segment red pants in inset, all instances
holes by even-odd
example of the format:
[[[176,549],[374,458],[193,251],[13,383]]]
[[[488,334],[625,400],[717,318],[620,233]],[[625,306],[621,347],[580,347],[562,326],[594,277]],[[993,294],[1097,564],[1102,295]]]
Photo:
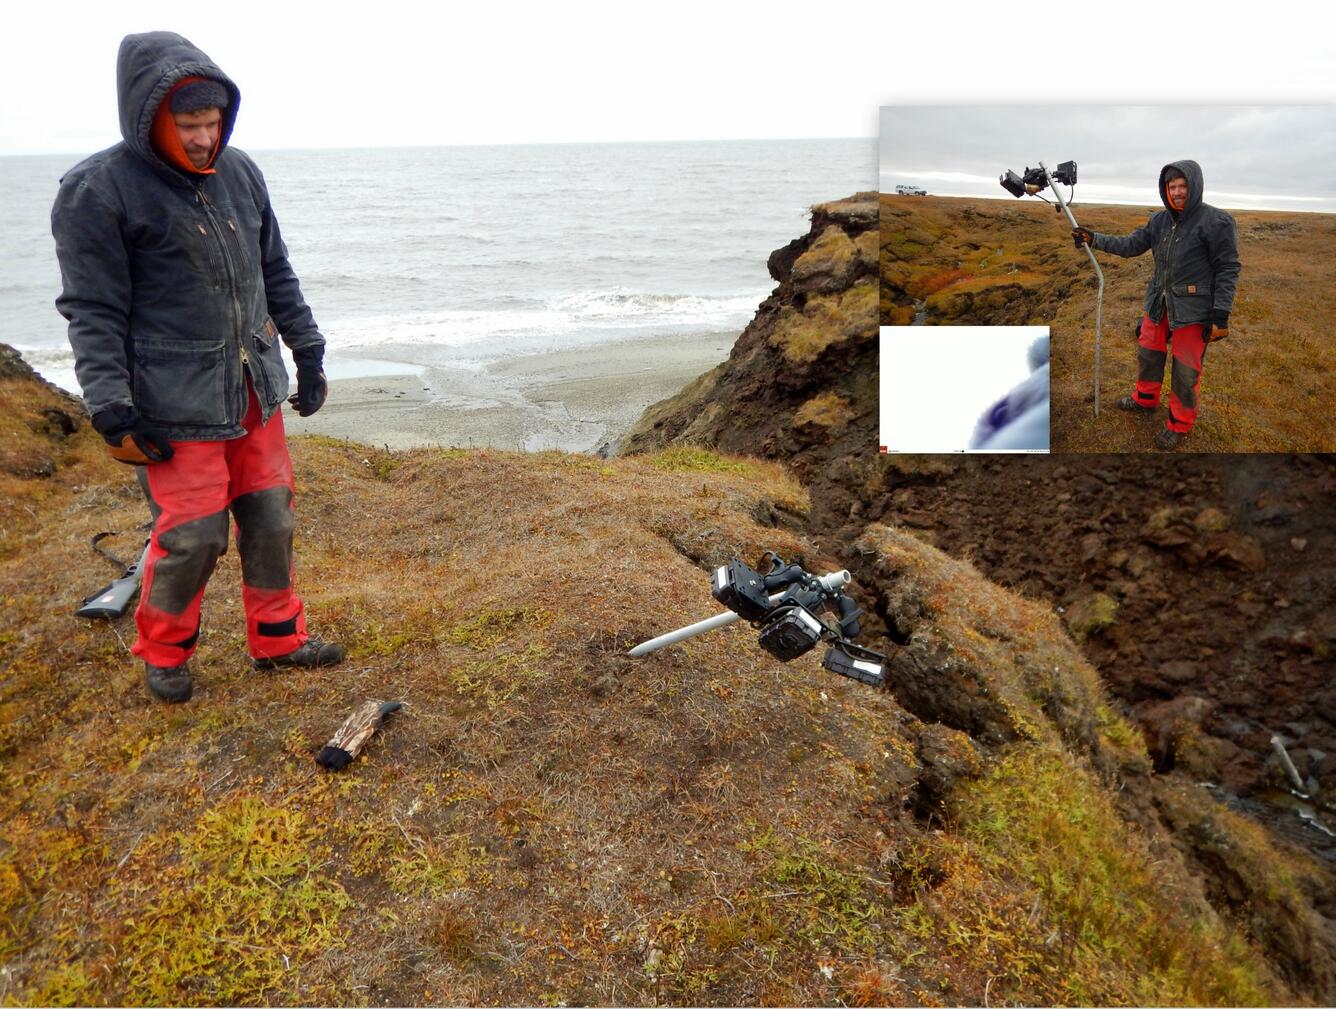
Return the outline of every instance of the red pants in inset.
[[[1172,342],[1171,392],[1167,425],[1169,430],[1185,434],[1191,431],[1198,413],[1198,389],[1207,342],[1203,339],[1203,324],[1197,323],[1170,331],[1167,312],[1158,323],[1147,317],[1143,318],[1138,344],[1138,376],[1134,398],[1138,405],[1152,410],[1159,404],[1168,344]]]
[[[249,650],[256,659],[289,654],[307,640],[302,603],[292,588],[293,475],[280,411],[261,425],[260,408],[251,389],[243,437],[225,441],[174,441],[171,460],[138,468],[155,520],[136,613],[138,636],[132,651],[154,665],[172,667],[185,662],[195,651],[199,630],[201,598],[217,560],[227,549],[229,507],[236,520],[236,535],[241,564]]]

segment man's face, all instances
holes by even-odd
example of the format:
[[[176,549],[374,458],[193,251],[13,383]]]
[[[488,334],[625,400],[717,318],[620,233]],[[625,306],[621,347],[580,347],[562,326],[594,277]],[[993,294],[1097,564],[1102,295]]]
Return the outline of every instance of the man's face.
[[[1178,177],[1170,180],[1167,185],[1167,194],[1170,205],[1177,210],[1184,209],[1188,196],[1188,184],[1186,178]]]
[[[214,107],[187,113],[173,113],[173,118],[182,147],[194,167],[200,169],[206,167],[219,137],[222,117],[220,109]]]

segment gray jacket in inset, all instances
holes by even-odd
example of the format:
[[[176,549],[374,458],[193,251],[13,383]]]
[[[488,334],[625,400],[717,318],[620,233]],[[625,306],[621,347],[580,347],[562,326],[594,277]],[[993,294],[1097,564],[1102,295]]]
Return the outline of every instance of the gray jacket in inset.
[[[227,146],[241,97],[235,84],[196,47],[175,33],[157,32],[126,36],[119,51],[117,78],[122,142],[83,161],[63,177],[51,216],[64,287],[55,305],[68,322],[77,375],[89,413],[128,403],[173,440],[222,440],[241,436],[248,399],[244,369],[248,366],[265,421],[288,394],[288,378],[276,336],[298,353],[320,352],[324,344],[289,262],[262,174],[245,153]],[[160,158],[149,139],[152,123],[165,94],[186,76],[204,76],[223,84],[229,92],[213,174],[189,175]]]
[[[1165,165],[1160,174],[1159,192],[1166,209],[1153,213],[1145,225],[1125,237],[1093,233],[1092,248],[1124,257],[1134,257],[1153,249],[1154,271],[1148,283],[1144,301],[1145,314],[1157,322],[1167,310],[1171,328],[1207,322],[1225,326],[1232,308],[1240,269],[1234,217],[1224,211],[1203,203],[1203,176],[1196,161],[1184,160]],[[1182,212],[1172,210],[1168,203],[1165,186],[1171,168],[1182,172],[1188,183],[1188,200]]]

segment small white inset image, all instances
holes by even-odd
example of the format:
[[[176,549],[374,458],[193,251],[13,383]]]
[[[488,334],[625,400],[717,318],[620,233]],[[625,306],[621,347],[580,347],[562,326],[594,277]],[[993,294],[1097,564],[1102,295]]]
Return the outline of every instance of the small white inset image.
[[[1041,326],[897,326],[880,328],[880,445],[883,452],[916,453],[993,452],[1047,452],[1049,448],[1049,328]]]

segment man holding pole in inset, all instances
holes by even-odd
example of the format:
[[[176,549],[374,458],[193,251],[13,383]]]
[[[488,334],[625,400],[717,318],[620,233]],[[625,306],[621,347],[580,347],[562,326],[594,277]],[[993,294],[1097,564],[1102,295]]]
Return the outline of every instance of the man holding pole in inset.
[[[1074,244],[1131,258],[1152,250],[1155,266],[1144,297],[1144,317],[1138,328],[1138,375],[1134,395],[1118,399],[1117,408],[1151,415],[1159,403],[1169,345],[1172,342],[1171,394],[1166,428],[1155,437],[1155,447],[1168,450],[1177,447],[1194,427],[1199,408],[1198,389],[1207,345],[1226,338],[1240,269],[1234,217],[1203,202],[1202,171],[1195,161],[1183,160],[1164,165],[1159,178],[1159,194],[1166,209],[1153,214],[1145,225],[1127,236],[1110,236],[1079,227],[1072,229]]]

